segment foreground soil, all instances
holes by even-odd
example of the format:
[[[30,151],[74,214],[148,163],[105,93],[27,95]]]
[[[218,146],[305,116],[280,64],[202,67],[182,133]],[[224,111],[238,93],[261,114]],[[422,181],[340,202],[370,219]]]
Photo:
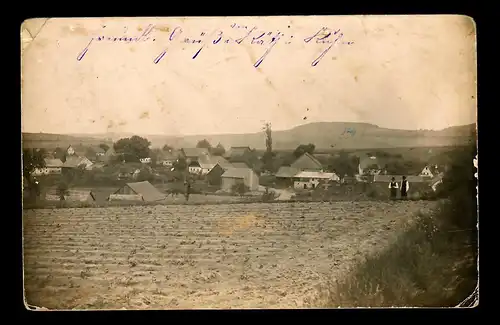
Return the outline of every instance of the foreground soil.
[[[28,210],[24,210],[24,277],[26,302],[31,305],[53,309],[123,309],[260,308],[300,308],[309,305],[329,276],[341,277],[359,258],[385,247],[390,239],[397,235],[414,212],[431,208],[431,203],[422,201],[402,202],[371,202],[239,204],[190,206],[186,205]]]

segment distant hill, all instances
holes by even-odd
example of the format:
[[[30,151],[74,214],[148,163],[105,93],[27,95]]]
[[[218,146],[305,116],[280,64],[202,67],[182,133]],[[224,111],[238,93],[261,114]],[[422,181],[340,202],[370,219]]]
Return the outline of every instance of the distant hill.
[[[313,143],[318,150],[341,149],[361,149],[411,147],[433,147],[459,145],[466,144],[472,140],[476,130],[476,124],[450,127],[442,130],[402,130],[382,128],[372,124],[364,123],[329,122],[319,122],[302,125],[288,130],[273,131],[273,147],[277,150],[287,150],[294,149],[301,144]],[[249,146],[256,149],[265,149],[265,137],[263,132],[245,134],[234,134],[174,136],[137,134],[149,139],[154,147],[161,147],[166,144],[176,147],[194,147],[199,140],[206,139],[214,146],[221,142],[227,148],[234,146]],[[77,143],[87,143],[98,144],[104,142],[108,144],[123,137],[129,137],[134,134],[117,134],[67,135],[41,134],[25,133],[23,137],[24,143],[29,146],[44,143],[54,145],[59,142],[67,145]],[[346,129],[351,130],[350,134],[343,136],[342,134]]]
[[[97,146],[100,144],[104,143],[108,145],[112,145],[113,141],[108,137],[79,136],[71,135],[54,134],[40,133],[22,133],[22,148],[39,148],[54,149],[57,147],[66,148],[70,145],[74,145]]]

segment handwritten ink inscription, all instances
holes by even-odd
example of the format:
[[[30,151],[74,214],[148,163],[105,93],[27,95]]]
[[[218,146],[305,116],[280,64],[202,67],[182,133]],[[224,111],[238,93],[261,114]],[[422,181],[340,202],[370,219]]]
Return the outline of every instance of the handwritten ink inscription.
[[[281,31],[266,31],[260,30],[255,26],[249,26],[232,23],[229,28],[230,32],[226,32],[221,29],[212,31],[207,33],[203,31],[197,36],[184,35],[182,27],[175,27],[170,34],[166,42],[170,44],[175,42],[185,44],[197,44],[200,46],[193,54],[192,59],[196,59],[208,44],[216,45],[223,44],[229,44],[240,45],[245,42],[252,45],[265,47],[265,49],[259,59],[252,65],[256,68],[259,67],[270,53],[276,44],[280,43],[286,45],[290,44],[295,41],[293,34],[289,32],[290,26],[287,26],[286,33]],[[321,27],[318,31],[303,39],[299,39],[298,42],[321,44],[325,44],[324,50],[311,62],[311,66],[315,67],[332,48],[335,45],[353,45],[354,41],[345,41],[343,32],[339,29],[333,29],[326,27]],[[90,48],[95,43],[103,42],[122,43],[136,43],[153,42],[160,41],[154,37],[155,25],[151,24],[140,34],[133,37],[129,36],[108,36],[102,35],[93,37],[77,56],[78,61],[83,60]],[[151,61],[155,64],[160,63],[167,54],[167,46]]]

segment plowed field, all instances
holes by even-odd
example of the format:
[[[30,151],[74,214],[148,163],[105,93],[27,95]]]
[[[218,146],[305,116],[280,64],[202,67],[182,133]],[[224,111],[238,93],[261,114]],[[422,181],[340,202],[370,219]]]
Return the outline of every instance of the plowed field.
[[[226,308],[299,308],[307,304],[328,276],[342,276],[356,259],[375,250],[382,249],[416,210],[430,207],[429,202],[342,202],[338,203],[294,203],[152,206],[30,210],[24,210],[24,269],[25,293],[28,304],[54,309],[121,309]]]

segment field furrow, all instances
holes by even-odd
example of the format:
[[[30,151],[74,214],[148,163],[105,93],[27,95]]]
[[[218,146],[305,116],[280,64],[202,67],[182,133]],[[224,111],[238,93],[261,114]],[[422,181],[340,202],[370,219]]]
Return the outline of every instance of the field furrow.
[[[192,205],[24,210],[24,252],[25,292],[28,303],[49,308],[163,308],[294,308],[304,306],[329,276],[342,276],[350,265],[360,258],[384,247],[398,232],[414,211],[431,208],[428,202],[345,202],[327,203]]]

